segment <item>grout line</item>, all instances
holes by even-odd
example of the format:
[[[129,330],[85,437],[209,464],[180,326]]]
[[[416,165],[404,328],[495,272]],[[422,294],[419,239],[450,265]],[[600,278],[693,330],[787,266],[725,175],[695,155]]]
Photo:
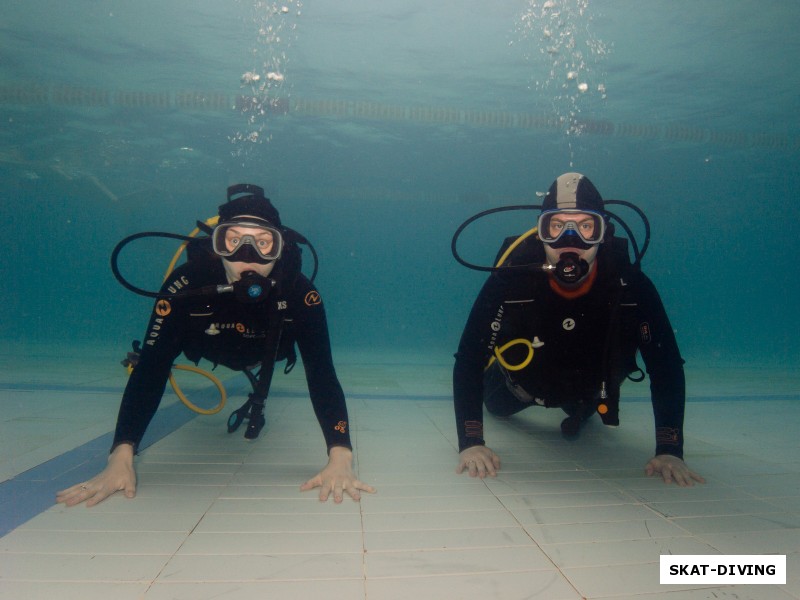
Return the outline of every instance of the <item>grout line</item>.
[[[362,584],[363,595],[366,600],[367,596],[367,579],[368,577],[366,559],[367,551],[365,529],[363,504],[360,500],[358,503],[361,544],[361,562]],[[359,427],[352,427],[352,417],[351,419],[351,431],[353,438],[353,443],[355,451],[354,455],[358,466],[358,470],[356,474],[357,479],[361,480],[361,474],[360,445],[358,441],[358,437]],[[358,419],[361,417],[357,415],[356,418]]]

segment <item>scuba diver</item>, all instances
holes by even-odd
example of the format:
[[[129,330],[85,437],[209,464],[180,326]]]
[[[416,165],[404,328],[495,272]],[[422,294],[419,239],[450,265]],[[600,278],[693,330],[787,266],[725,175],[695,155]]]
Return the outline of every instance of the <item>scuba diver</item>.
[[[244,438],[254,441],[265,425],[264,406],[276,361],[287,359],[287,373],[293,364],[295,341],[303,361],[311,401],[328,449],[328,465],[301,486],[301,492],[320,487],[319,500],[326,501],[331,494],[338,504],[345,494],[358,501],[362,491],[371,493],[375,490],[354,476],[346,401],[333,365],[326,315],[320,294],[310,279],[301,273],[300,243],[310,244],[300,234],[282,225],[278,212],[258,185],[241,184],[228,187],[228,201],[219,207],[219,218],[207,237],[187,238],[173,234],[145,233],[125,238],[112,255],[112,270],[128,288],[156,299],[143,344],[132,354],[134,366],[122,398],[113,443],[106,468],[95,477],[59,492],[56,500],[70,506],[84,502],[91,507],[119,490],[132,499],[137,485],[133,460],[144,434],[161,401],[174,361],[182,353],[195,364],[202,358],[247,374],[254,388],[245,405],[231,415],[227,431],[234,432],[247,420]],[[131,239],[149,235],[185,239],[188,260],[169,274],[158,293],[146,292],[127,283],[119,274],[115,261],[121,247]],[[249,370],[261,366],[257,376]]]
[[[483,404],[491,414],[505,418],[533,405],[561,409],[567,414],[560,427],[564,438],[576,439],[583,424],[597,412],[605,425],[618,426],[620,388],[626,377],[639,382],[645,378],[635,361],[638,349],[649,376],[655,424],[655,456],[646,463],[646,475],[660,475],[665,482],[686,486],[705,481],[683,462],[683,428],[685,397],[683,362],[672,328],[656,288],[638,266],[646,246],[640,252],[630,229],[618,218],[630,236],[637,260],[630,262],[627,238],[616,237],[607,204],[625,204],[640,213],[649,236],[649,225],[643,213],[625,201],[604,200],[588,178],[578,173],[566,173],[557,178],[543,199],[542,206],[506,207],[483,212],[464,224],[454,237],[452,251],[461,264],[492,272],[475,301],[459,343],[453,374],[454,402],[460,453],[457,474],[466,471],[473,477],[495,476],[501,465],[500,457],[485,444],[483,429]],[[536,229],[523,236],[506,239],[495,267],[476,267],[460,259],[454,246],[458,235],[468,223],[487,213],[522,208],[541,208]]]

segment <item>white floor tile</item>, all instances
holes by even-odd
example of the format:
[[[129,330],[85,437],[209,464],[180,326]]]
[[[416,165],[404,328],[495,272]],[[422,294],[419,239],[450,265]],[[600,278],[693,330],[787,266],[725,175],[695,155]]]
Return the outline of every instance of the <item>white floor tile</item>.
[[[590,491],[586,492],[577,490],[572,493],[567,492],[555,493],[541,493],[542,487],[530,487],[526,493],[518,493],[506,487],[505,484],[490,481],[486,484],[506,506],[517,509],[529,508],[533,509],[548,508],[571,508],[580,509],[580,513],[585,513],[587,508],[638,503],[636,499],[625,492],[613,490]]]
[[[93,582],[79,582],[59,581],[55,582],[41,581],[1,581],[0,586],[0,600],[8,600],[57,598],[61,600],[106,600],[110,598],[117,600],[140,600],[151,586],[150,581],[139,583],[127,583],[107,581]]]
[[[514,508],[521,505],[518,501],[511,501],[522,499],[530,503],[532,497],[503,497],[503,503],[509,508],[516,519],[523,525],[534,525],[539,524],[546,525],[588,523],[602,523],[626,521],[643,521],[654,518],[657,514],[647,506],[638,504],[601,504],[582,506],[575,506],[563,508],[543,506],[535,508],[526,503],[524,508]]]
[[[0,553],[8,552],[38,554],[56,554],[67,555],[71,554],[142,555],[163,555],[170,556],[178,550],[186,539],[186,532],[120,531],[59,531],[19,528],[0,539]]]
[[[182,555],[172,558],[160,574],[157,581],[167,583],[190,583],[199,581],[218,582],[295,581],[305,579],[312,573],[315,580],[338,580],[342,579],[361,580],[363,576],[362,557],[358,554],[334,553],[336,554],[295,554],[226,556],[204,555]]]
[[[599,567],[569,568],[563,571],[565,576],[577,589],[584,598],[624,598],[641,596],[658,593],[665,591],[665,586],[660,585],[659,576],[659,561],[649,563],[618,565],[607,565]],[[677,591],[707,587],[699,584],[695,586],[669,585],[670,591]]]
[[[527,571],[519,572],[496,573],[450,576],[372,579],[367,580],[367,597],[371,600],[407,600],[411,598],[456,598],[462,600],[579,600],[581,596],[560,573],[553,571]]]
[[[458,494],[458,488],[454,488],[450,496],[399,497],[392,495],[387,495],[383,492],[363,498],[361,502],[361,509],[366,519],[369,514],[392,513],[400,513],[408,515],[415,513],[427,513],[493,510],[500,509],[503,505],[495,496],[488,494]]]
[[[789,600],[798,597],[789,594],[788,586],[752,585],[730,585],[732,586],[706,587],[702,589],[665,591],[644,596],[639,596],[648,600]],[[635,599],[637,596],[627,596]],[[663,586],[670,588],[674,586]]]
[[[332,507],[334,501],[320,502],[317,496],[301,493],[297,487],[291,487],[292,495],[285,498],[222,498],[215,501],[208,511],[208,516],[219,514],[254,515],[287,515],[332,514],[351,513],[357,515],[360,511],[360,505],[347,498],[341,503]]]
[[[495,497],[482,481],[464,476],[456,476],[446,471],[437,482],[429,483],[399,483],[388,474],[383,478],[367,479],[369,483],[379,487],[376,496],[368,496],[365,501],[369,502],[373,498],[417,498],[440,497],[462,496],[466,497],[487,496]],[[442,485],[441,481],[449,481]]]
[[[62,531],[149,531],[153,532],[170,531],[188,532],[195,528],[203,513],[165,513],[160,511],[155,513],[127,512],[112,513],[106,512],[93,512],[91,508],[80,505],[68,508],[58,505],[21,526],[20,529],[31,530]]]
[[[639,540],[645,540],[653,538],[678,537],[688,536],[689,534],[677,526],[663,519],[654,519],[641,521],[605,522],[597,523],[578,523],[547,525],[524,525],[525,530],[539,544],[585,542],[597,542]]]
[[[365,556],[367,578],[416,577],[463,574],[467,576],[479,573],[493,573],[535,571],[554,571],[555,567],[550,559],[537,547],[516,547],[510,547],[450,550],[417,551],[403,552],[370,552]]]
[[[80,581],[133,582],[153,581],[168,562],[170,556],[157,554],[137,555],[64,554],[4,553],[0,562],[0,581]]]
[[[467,526],[461,529],[457,529],[418,531],[404,531],[364,532],[366,552],[422,550],[462,549],[486,547],[531,546],[535,545],[530,536],[524,531],[518,527],[498,528],[471,528]]]
[[[764,514],[696,518],[675,518],[670,521],[693,534],[706,534],[736,532],[759,532],[777,530],[795,530],[800,536],[800,515],[785,513],[768,513]]]
[[[668,517],[689,517],[746,515],[755,512],[764,514],[772,512],[777,513],[787,512],[777,505],[773,503],[753,498],[741,498],[733,500],[724,500],[702,501],[696,500],[664,502],[653,502],[648,504],[658,513]]]
[[[208,513],[197,526],[195,531],[203,533],[223,532],[234,534],[240,532],[267,533],[317,532],[324,533],[361,531],[361,518],[359,514],[348,510],[349,506],[346,502],[338,506],[329,500],[325,505],[328,509],[326,513],[292,514],[248,514]],[[343,506],[345,510],[338,510]]]
[[[779,554],[796,555],[800,560],[800,529],[786,529],[782,528],[759,531],[732,532],[720,533],[703,533],[698,537],[717,548],[722,554]],[[798,574],[800,576],[800,564],[797,564]]]
[[[365,600],[364,580],[337,580],[333,582],[324,580],[305,579],[299,581],[274,581],[254,583],[240,582],[218,583],[214,582],[168,583],[156,582],[147,592],[143,600],[217,600],[221,598],[228,600],[247,600],[317,598],[328,600]]]
[[[233,556],[251,554],[257,555],[354,553],[360,555],[364,552],[363,532],[294,532],[288,533],[238,532],[232,533],[227,531],[214,533],[193,532],[185,541],[177,554],[220,555]],[[234,560],[229,564],[236,564]]]
[[[679,538],[660,538],[644,540],[598,541],[586,543],[542,544],[543,552],[559,567],[565,569],[579,567],[588,567],[659,562],[660,555],[715,555],[720,553],[711,546],[689,537]]]

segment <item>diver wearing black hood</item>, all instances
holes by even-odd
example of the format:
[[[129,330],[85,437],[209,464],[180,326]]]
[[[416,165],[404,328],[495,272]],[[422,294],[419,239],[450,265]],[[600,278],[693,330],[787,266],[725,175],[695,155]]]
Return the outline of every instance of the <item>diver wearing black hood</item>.
[[[468,469],[470,476],[494,476],[501,465],[498,456],[484,444],[482,406],[497,416],[508,416],[534,405],[560,408],[568,415],[560,426],[565,437],[576,438],[582,424],[597,411],[605,425],[617,426],[620,387],[625,378],[638,371],[635,351],[640,350],[650,378],[655,424],[655,457],[647,463],[646,471],[685,486],[704,479],[688,469],[683,461],[683,426],[685,395],[683,362],[669,321],[660,298],[651,281],[629,261],[626,246],[621,257],[610,235],[602,198],[589,179],[578,173],[565,173],[553,183],[543,201],[536,238],[527,238],[506,257],[503,267],[541,263],[551,266],[546,272],[516,268],[495,270],[485,283],[472,308],[459,344],[454,370],[454,398],[460,454],[458,473]],[[500,254],[516,239],[509,238]]]
[[[300,272],[300,252],[293,240],[298,234],[282,226],[279,214],[258,185],[242,184],[229,188],[229,201],[219,207],[219,220],[209,237],[190,243],[188,260],[169,275],[154,306],[141,351],[122,398],[108,467],[96,477],[59,493],[57,500],[70,506],[85,501],[90,507],[118,490],[133,498],[136,483],[132,457],[160,403],[174,360],[182,353],[195,363],[202,358],[238,371],[259,364],[263,365],[247,408],[249,423],[244,437],[255,440],[264,424],[263,409],[275,360],[293,353],[293,346],[284,348],[289,330],[302,356],[311,401],[330,455],[325,469],[300,487],[304,490],[320,487],[320,500],[326,500],[331,494],[338,503],[346,493],[358,501],[361,491],[375,491],[355,477],[352,470],[352,451],[345,398],[333,366],[326,316],[320,293],[309,279]],[[205,294],[203,290],[225,289],[233,286],[238,293]],[[229,423],[229,432],[239,425]]]

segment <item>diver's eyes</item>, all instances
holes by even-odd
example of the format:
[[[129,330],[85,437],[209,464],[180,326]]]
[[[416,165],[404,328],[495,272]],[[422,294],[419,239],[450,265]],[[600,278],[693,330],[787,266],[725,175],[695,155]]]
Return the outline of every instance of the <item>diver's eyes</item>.
[[[594,221],[590,219],[579,223],[572,221],[565,222],[561,221],[551,221],[550,226],[551,231],[560,232],[565,229],[568,223],[573,223],[573,228],[577,227],[581,232],[592,233],[594,230]]]
[[[240,246],[246,244],[251,245],[263,254],[268,254],[272,249],[274,245],[274,236],[269,232],[262,231],[251,234],[248,232],[241,232],[229,230],[225,234],[225,241],[228,251],[233,252]]]
[[[566,227],[566,223],[562,221],[555,220],[550,222],[549,229],[549,234],[551,238],[555,238],[560,236],[564,231]]]

